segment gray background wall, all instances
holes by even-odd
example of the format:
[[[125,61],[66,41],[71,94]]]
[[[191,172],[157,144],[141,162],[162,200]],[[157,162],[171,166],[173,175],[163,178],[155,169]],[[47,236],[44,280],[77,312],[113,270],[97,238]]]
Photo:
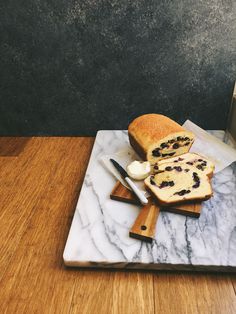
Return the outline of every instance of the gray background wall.
[[[161,112],[181,122],[188,118],[208,129],[221,129],[225,127],[233,85],[236,75],[236,0],[206,0],[202,1],[190,0],[154,0],[150,1],[136,0],[103,1],[95,0],[79,1],[63,0],[1,0],[0,5],[0,26],[1,30],[0,49],[0,135],[94,135],[98,129],[125,129],[129,121],[138,115],[149,112]]]

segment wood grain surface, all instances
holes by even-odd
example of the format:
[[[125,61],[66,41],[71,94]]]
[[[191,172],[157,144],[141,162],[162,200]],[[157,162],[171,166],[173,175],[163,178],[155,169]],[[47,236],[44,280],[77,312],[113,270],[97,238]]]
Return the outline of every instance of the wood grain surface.
[[[236,298],[235,294],[236,284],[235,275],[202,273],[160,272],[102,270],[68,269],[63,264],[62,255],[92,147],[94,138],[32,138],[20,144],[21,139],[12,138],[10,147],[3,147],[9,143],[8,139],[2,139],[4,156],[0,157],[0,198],[1,202],[0,221],[1,228],[0,245],[0,305],[1,313],[103,313],[136,313],[236,313]]]
[[[111,199],[127,203],[140,205],[140,203],[139,199],[137,197],[134,193],[124,186],[118,181],[117,181],[114,187],[111,192],[110,197]]]
[[[142,207],[131,229],[130,228],[129,236],[137,239],[152,243],[152,242],[155,237],[156,225],[160,211],[160,207],[150,198],[148,199],[148,204]]]
[[[202,205],[202,203],[200,202],[189,202],[191,203],[175,204],[177,205],[168,206],[164,207],[163,205],[161,208],[161,210],[183,215],[192,217],[199,218],[201,213]]]

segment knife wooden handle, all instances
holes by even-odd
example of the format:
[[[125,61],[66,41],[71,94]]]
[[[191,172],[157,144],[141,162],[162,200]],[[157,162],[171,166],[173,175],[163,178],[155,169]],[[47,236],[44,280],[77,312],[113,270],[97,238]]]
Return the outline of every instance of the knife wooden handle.
[[[148,200],[148,204],[141,208],[141,210],[138,216],[135,221],[135,222],[130,231],[129,234],[130,237],[145,241],[151,243],[155,236],[155,232],[157,219],[160,212],[160,208],[159,207],[150,197]]]

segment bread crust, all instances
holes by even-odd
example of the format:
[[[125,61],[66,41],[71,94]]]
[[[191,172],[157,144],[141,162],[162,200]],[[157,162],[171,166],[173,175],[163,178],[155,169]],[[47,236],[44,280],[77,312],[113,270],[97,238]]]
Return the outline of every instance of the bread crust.
[[[130,124],[128,128],[128,134],[132,136],[133,140],[141,146],[143,151],[147,152],[149,147],[167,136],[173,133],[182,132],[186,131],[184,128],[174,121],[167,117],[163,115],[157,114],[146,114],[141,116],[140,116],[133,120]]]
[[[165,116],[158,114],[147,114],[137,118],[131,122],[128,128],[128,134],[131,145],[134,149],[140,156],[144,160],[148,160],[152,163],[162,159],[168,158],[169,155],[165,148],[160,150],[165,153],[157,155],[152,155],[152,151],[156,149],[160,145],[166,145],[163,143],[173,143],[172,140],[176,140],[178,137],[183,138],[187,138],[184,143],[179,146],[175,149],[169,144],[166,146],[161,146],[169,149],[173,156],[174,151],[177,155],[188,152],[192,144],[194,137],[193,133],[186,130],[176,122]],[[175,145],[180,145],[176,143]]]
[[[148,159],[147,158],[147,151],[146,153],[143,149],[135,139],[130,133],[128,133],[129,139],[130,144],[138,155],[144,160]]]

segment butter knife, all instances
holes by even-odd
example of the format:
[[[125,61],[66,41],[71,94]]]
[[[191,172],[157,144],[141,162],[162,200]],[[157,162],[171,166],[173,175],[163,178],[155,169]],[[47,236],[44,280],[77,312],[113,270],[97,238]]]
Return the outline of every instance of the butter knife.
[[[142,204],[145,205],[148,203],[148,199],[145,196],[139,189],[135,184],[129,177],[127,172],[125,170],[118,162],[113,159],[110,159],[110,160],[114,166],[118,171],[130,187],[135,194],[139,199]]]

